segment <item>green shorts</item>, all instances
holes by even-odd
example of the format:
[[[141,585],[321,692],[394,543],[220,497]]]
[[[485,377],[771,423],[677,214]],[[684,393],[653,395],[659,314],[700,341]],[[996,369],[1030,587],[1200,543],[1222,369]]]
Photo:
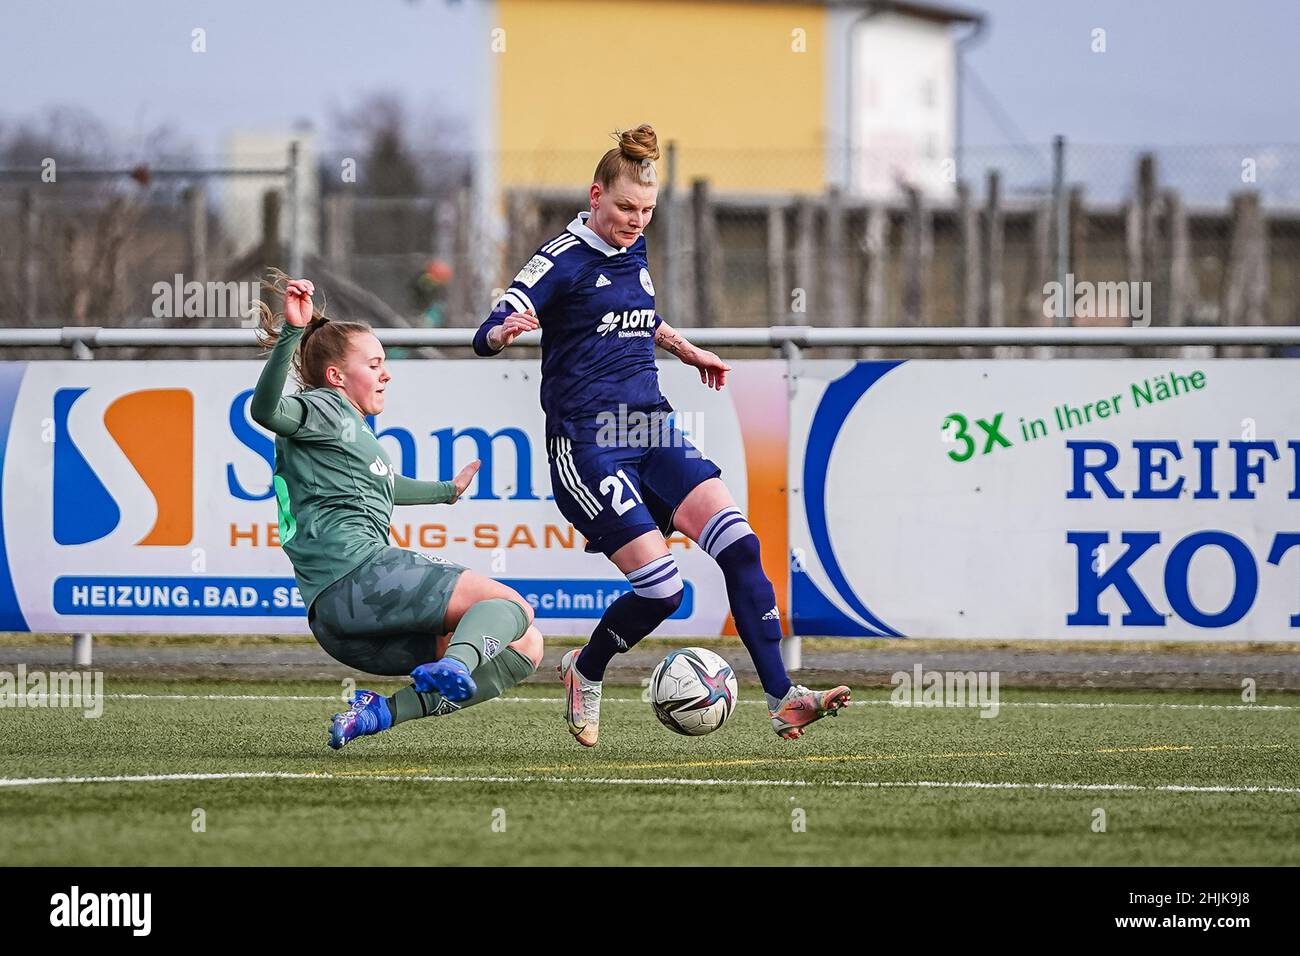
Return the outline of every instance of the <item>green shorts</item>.
[[[389,545],[319,593],[307,614],[310,628],[323,649],[339,662],[368,673],[387,676],[405,675],[420,664],[436,660],[438,638],[447,632],[445,617],[455,585],[465,568],[447,560]]]

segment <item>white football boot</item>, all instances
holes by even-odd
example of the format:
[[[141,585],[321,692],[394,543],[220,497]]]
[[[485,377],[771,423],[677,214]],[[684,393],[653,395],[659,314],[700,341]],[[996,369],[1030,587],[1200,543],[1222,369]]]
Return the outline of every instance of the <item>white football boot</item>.
[[[795,739],[806,733],[807,726],[825,716],[837,716],[839,710],[850,701],[850,688],[842,685],[826,691],[813,691],[801,685],[794,684],[789,690],[776,709],[769,711],[775,732],[784,739]]]
[[[602,693],[602,683],[598,681],[589,681],[576,669],[576,661],[582,649],[573,649],[564,655],[558,669],[565,685],[566,717],[569,730],[580,744],[586,747],[595,747],[598,741],[600,705]]]

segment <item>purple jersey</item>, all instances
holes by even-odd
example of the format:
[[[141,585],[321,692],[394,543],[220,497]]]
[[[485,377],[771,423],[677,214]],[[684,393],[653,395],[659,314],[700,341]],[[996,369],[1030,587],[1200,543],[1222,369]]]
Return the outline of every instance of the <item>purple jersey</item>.
[[[485,356],[495,354],[487,344],[487,333],[513,313],[531,310],[540,322],[542,333],[541,403],[546,417],[546,437],[561,436],[577,442],[594,442],[603,422],[625,420],[628,412],[672,412],[660,389],[655,358],[654,334],[660,320],[655,311],[653,285],[649,273],[644,235],[626,250],[611,246],[585,225],[590,213],[583,212],[560,234],[542,245],[511,283],[475,336],[475,353]]]

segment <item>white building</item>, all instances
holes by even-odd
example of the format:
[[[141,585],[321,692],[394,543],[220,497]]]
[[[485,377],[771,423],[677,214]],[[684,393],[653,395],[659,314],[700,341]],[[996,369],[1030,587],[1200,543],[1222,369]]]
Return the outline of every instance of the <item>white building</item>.
[[[895,2],[858,2],[828,3],[833,41],[827,55],[827,125],[829,130],[828,179],[856,195],[872,197],[895,196],[901,183],[917,187],[928,199],[950,199],[955,192],[960,110],[959,47],[964,38],[979,32],[985,22],[979,13],[925,3]]]
[[[298,205],[297,228],[303,254],[316,254],[319,244],[319,193],[316,136],[312,131],[234,131],[227,139],[225,165],[238,170],[285,168],[289,163],[290,144],[296,141],[299,145],[296,198]],[[222,217],[226,230],[242,254],[254,246],[261,240],[262,197],[267,190],[277,190],[281,195],[280,239],[287,247],[294,220],[291,204],[286,193],[287,179],[284,175],[241,175],[227,178],[220,184]]]

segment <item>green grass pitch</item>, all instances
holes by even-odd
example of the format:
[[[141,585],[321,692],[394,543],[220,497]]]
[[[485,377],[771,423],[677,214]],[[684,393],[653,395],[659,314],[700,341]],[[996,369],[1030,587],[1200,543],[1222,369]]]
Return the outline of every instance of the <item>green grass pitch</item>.
[[[109,678],[102,717],[86,720],[77,709],[0,709],[0,823],[6,865],[297,864],[758,864],[1297,865],[1300,847],[1300,694],[1267,694],[1250,706],[1229,692],[1003,691],[998,716],[983,719],[978,709],[890,707],[886,690],[862,692],[840,718],[824,720],[799,742],[780,741],[772,732],[757,688],[741,688],[742,703],[725,728],[705,738],[681,738],[660,727],[636,688],[608,688],[598,749],[578,748],[564,729],[558,685],[530,683],[510,697],[454,716],[416,721],[334,752],[325,747],[327,719],[340,705],[338,685],[293,683],[129,682]],[[68,778],[169,777],[181,778],[79,782]]]

